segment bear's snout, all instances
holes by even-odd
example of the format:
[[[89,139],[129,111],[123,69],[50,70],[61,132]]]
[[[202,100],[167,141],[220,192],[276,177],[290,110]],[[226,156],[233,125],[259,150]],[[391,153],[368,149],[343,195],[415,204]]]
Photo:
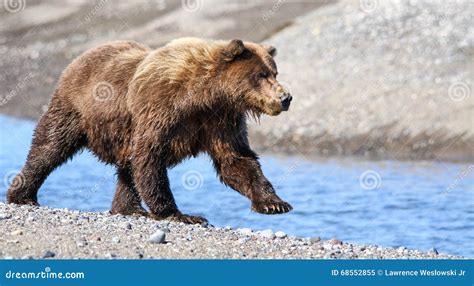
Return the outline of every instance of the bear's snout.
[[[280,99],[282,107],[282,111],[288,111],[290,104],[292,100],[292,97],[290,93],[286,92],[285,92],[280,95]]]

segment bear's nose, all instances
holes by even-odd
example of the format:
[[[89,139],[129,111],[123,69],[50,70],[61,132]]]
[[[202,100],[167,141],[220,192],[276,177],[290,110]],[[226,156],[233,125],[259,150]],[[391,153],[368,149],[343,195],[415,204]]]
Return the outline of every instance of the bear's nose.
[[[283,110],[286,111],[289,109],[290,104],[292,100],[292,96],[287,92],[283,92],[285,93],[281,94],[280,98]]]

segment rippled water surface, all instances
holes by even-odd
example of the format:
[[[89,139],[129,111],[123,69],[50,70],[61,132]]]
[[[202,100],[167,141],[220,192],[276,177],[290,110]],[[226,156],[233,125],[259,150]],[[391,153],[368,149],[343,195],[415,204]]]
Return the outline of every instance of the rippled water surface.
[[[393,161],[371,162],[348,160],[311,161],[298,157],[288,157],[263,154],[261,161],[265,174],[276,187],[280,196],[292,204],[294,209],[290,214],[267,216],[251,212],[248,200],[220,183],[216,177],[209,158],[204,156],[186,161],[169,172],[172,189],[180,209],[186,213],[203,215],[215,226],[249,227],[255,229],[267,229],[282,230],[292,235],[303,236],[319,236],[326,239],[335,237],[348,242],[374,244],[392,247],[404,245],[410,248],[425,250],[436,247],[440,252],[474,257],[474,166],[435,161],[431,162],[403,162]],[[51,174],[40,190],[39,201],[42,205],[88,211],[104,211],[109,209],[114,191],[116,178],[113,168],[98,162],[94,156],[85,151]],[[34,122],[0,116],[0,174],[3,181],[0,186],[0,199],[4,202],[7,185],[13,174],[20,170],[24,162],[31,140]]]

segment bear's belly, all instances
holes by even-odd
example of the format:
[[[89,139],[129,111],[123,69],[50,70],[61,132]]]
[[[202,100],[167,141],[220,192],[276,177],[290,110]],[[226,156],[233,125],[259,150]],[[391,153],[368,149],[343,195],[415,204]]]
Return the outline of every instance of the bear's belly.
[[[174,166],[178,164],[185,159],[191,157],[196,157],[200,152],[204,151],[202,147],[204,143],[201,137],[198,132],[186,131],[186,132],[175,137],[171,141],[169,151],[170,149],[170,153],[168,157],[167,164],[170,167]]]
[[[122,118],[111,121],[105,122],[106,121],[89,122],[87,128],[87,148],[99,158],[103,162],[121,167],[128,165],[131,155],[131,132],[130,121],[125,118]]]

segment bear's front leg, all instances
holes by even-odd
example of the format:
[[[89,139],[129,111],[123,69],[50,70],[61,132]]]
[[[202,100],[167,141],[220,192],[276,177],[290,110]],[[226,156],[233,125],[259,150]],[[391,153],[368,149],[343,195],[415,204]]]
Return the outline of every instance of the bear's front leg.
[[[132,166],[133,174],[133,179],[138,193],[150,210],[150,216],[155,219],[160,220],[166,219],[191,224],[200,224],[208,222],[205,218],[198,216],[194,216],[182,214],[178,209],[170,189],[166,166],[163,164],[164,158],[159,155],[160,153],[153,150],[147,150],[145,146],[141,146],[140,151],[135,154]]]
[[[272,185],[263,174],[256,154],[246,145],[237,146],[240,148],[230,147],[236,144],[226,144],[219,143],[217,148],[215,148],[210,152],[214,162],[214,165],[222,181],[227,185],[250,199],[252,206],[252,210],[263,214],[279,214],[288,212],[292,210],[292,206],[288,203],[282,200],[276,193]]]

